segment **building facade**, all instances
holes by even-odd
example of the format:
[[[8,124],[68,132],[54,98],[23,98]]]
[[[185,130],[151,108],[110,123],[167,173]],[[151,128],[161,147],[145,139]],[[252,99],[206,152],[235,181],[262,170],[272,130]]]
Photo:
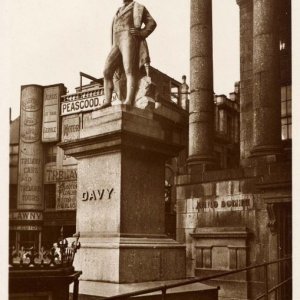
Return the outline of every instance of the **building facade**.
[[[227,270],[233,270],[285,257],[291,254],[292,229],[291,156],[291,7],[290,1],[282,0],[241,0],[237,1],[240,12],[240,105],[239,162],[235,165],[229,163],[223,170],[213,155],[214,143],[218,136],[212,134],[213,123],[218,121],[213,112],[212,1],[191,0],[191,86],[189,124],[189,142],[188,167],[186,172],[176,177],[177,205],[177,240],[186,244],[187,270],[189,276],[204,276]],[[217,280],[211,283],[221,286],[220,295],[221,299],[255,299],[264,290],[264,274],[261,269],[242,273]],[[277,285],[292,270],[290,265],[274,265],[268,269],[269,287]],[[272,299],[291,299],[291,287],[290,282],[281,291],[271,293]]]
[[[77,160],[64,154],[63,150],[59,146],[59,142],[67,142],[79,138],[80,129],[83,125],[88,126],[93,108],[91,104],[84,112],[67,113],[63,118],[60,114],[60,107],[66,100],[75,98],[92,99],[100,98],[103,91],[103,83],[100,78],[99,82],[92,82],[86,85],[76,88],[76,93],[66,95],[66,87],[62,84],[43,87],[37,86],[25,86],[21,88],[21,116],[12,121],[10,127],[10,246],[15,246],[18,251],[22,245],[27,249],[33,246],[37,248],[44,247],[49,250],[59,234],[63,226],[65,236],[72,236],[76,230]],[[186,146],[181,152],[179,156],[168,161],[166,165],[165,178],[165,218],[166,234],[174,238],[176,237],[176,192],[175,177],[187,169],[186,163],[188,144],[188,118],[189,89],[184,75],[182,84],[156,69],[151,68],[152,81],[156,84],[157,102],[166,102],[186,112],[185,138]],[[238,162],[239,98],[238,84],[236,84],[235,90],[228,99],[225,95],[215,95],[215,113],[216,117],[215,132],[217,137],[214,149],[216,159],[219,165],[223,169]],[[25,144],[29,132],[35,132],[36,148],[31,151],[32,155],[24,153],[20,149],[32,147],[32,142]],[[30,112],[25,111],[23,103],[29,101],[38,95],[39,110],[32,106]],[[35,201],[27,201],[31,196]],[[41,115],[32,115],[37,112]],[[28,208],[27,202],[31,203]]]
[[[59,142],[67,142],[79,138],[80,129],[91,124],[91,112],[96,109],[103,97],[103,80],[96,81],[76,89],[76,94],[66,95],[66,88],[62,83],[49,86],[30,85],[21,87],[21,96],[20,103],[21,111],[20,116],[10,123],[10,194],[9,198],[10,208],[9,215],[10,221],[9,244],[19,250],[22,246],[27,250],[33,246],[38,250],[42,246],[47,249],[51,248],[58,237],[63,226],[65,236],[72,236],[76,231],[76,204],[77,182],[77,160],[64,154],[63,150],[59,146]],[[152,80],[156,86],[157,101],[166,101],[186,110],[187,106],[187,96],[180,96],[181,84],[177,81],[157,70],[152,67],[151,72]],[[78,98],[81,108],[67,112],[63,118],[61,114],[64,108],[60,106],[70,98]],[[167,214],[166,221],[169,225],[172,221],[174,226],[168,226],[170,234],[175,234],[176,228],[174,221],[176,217],[174,211]]]

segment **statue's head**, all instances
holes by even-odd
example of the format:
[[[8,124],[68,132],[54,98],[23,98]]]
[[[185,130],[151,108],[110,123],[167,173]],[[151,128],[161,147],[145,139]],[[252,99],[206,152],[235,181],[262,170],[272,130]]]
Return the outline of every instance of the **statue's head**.
[[[124,5],[127,5],[131,3],[132,2],[134,1],[132,0],[123,0]]]

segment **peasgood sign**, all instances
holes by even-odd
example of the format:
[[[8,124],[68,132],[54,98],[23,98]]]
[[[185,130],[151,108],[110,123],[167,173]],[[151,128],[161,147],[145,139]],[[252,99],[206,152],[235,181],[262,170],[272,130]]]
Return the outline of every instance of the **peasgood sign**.
[[[95,110],[101,107],[101,106],[104,102],[105,98],[104,93],[105,92],[101,91],[103,93],[95,97],[91,97],[80,99],[73,101],[66,101],[61,104],[61,115],[64,116],[68,115],[73,114]],[[112,101],[114,101],[118,100],[118,96],[115,92],[112,97]]]
[[[104,95],[99,95],[101,96],[91,98],[87,98],[68,102],[63,102],[61,105],[61,115],[63,116],[76,113],[94,110],[100,107],[104,102]]]

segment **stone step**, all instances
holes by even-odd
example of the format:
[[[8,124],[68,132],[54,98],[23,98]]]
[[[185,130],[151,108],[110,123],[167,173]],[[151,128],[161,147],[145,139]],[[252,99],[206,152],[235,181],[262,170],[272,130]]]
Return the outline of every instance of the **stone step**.
[[[181,281],[178,280],[174,280],[168,281],[149,282],[129,284],[120,284],[100,282],[90,281],[80,281],[79,286],[79,296],[78,300],[93,300],[104,299],[111,296],[120,295],[126,293],[134,292],[145,289],[157,287],[162,285],[166,285],[176,283]],[[195,283],[193,284],[187,285],[170,289],[167,290],[167,294],[165,299],[170,300],[218,300],[218,288],[210,286],[200,283]],[[147,294],[138,296],[134,298],[149,300],[158,300],[162,299],[161,292],[155,292]],[[69,298],[72,299],[72,294]]]

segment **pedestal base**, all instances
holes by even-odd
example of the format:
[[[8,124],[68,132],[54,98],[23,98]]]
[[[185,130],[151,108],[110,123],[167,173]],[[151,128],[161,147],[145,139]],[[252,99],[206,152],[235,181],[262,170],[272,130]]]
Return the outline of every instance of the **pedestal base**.
[[[129,284],[119,284],[107,283],[91,281],[80,281],[79,288],[79,300],[89,300],[104,299],[108,297],[120,295],[126,293],[135,292],[143,290],[149,288],[153,288],[169,284],[176,283],[180,281],[164,281],[152,282]],[[195,283],[193,284],[174,288],[167,290],[167,294],[165,299],[180,300],[192,300],[196,299],[207,300],[218,300],[218,289],[201,283]],[[144,294],[146,295],[137,296],[138,299],[156,300],[161,299],[161,292],[153,292],[155,293]]]
[[[82,280],[93,280],[120,283],[127,283],[164,280],[185,279],[185,246],[178,243],[172,239],[162,238],[111,237],[105,237],[99,238],[91,237],[89,238],[81,237],[81,247],[76,256],[74,263],[76,269],[83,271]]]

